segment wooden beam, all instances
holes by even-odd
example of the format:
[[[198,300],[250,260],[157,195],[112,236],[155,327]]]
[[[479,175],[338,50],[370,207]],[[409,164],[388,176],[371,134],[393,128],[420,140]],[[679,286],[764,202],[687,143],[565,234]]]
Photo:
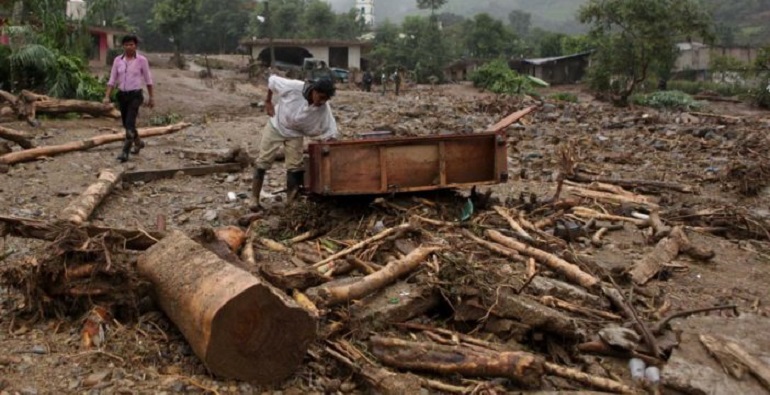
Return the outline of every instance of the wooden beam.
[[[126,172],[122,177],[124,182],[135,182],[139,181],[148,182],[163,179],[169,179],[179,174],[191,176],[200,176],[219,173],[227,173],[240,172],[243,168],[241,164],[235,163],[229,163],[225,164],[221,164],[201,166],[156,170],[149,170]]]

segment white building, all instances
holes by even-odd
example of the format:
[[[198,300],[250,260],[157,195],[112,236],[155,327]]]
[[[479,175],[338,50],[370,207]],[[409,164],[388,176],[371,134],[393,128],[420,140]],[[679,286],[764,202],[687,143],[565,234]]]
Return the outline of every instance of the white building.
[[[374,6],[374,0],[356,0],[356,8],[358,11],[359,17],[369,26],[374,26],[374,14],[373,10]]]
[[[82,0],[68,0],[66,4],[66,15],[68,19],[72,20],[79,21],[84,19],[87,13],[87,4]]]

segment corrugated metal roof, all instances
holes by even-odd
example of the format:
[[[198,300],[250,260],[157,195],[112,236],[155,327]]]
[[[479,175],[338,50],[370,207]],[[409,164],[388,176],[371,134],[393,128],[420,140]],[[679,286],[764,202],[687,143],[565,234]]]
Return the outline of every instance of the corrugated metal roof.
[[[579,53],[555,57],[537,58],[527,59],[523,59],[524,62],[529,63],[535,65],[541,65],[552,62],[574,58],[582,57],[589,55],[594,51],[587,51]]]

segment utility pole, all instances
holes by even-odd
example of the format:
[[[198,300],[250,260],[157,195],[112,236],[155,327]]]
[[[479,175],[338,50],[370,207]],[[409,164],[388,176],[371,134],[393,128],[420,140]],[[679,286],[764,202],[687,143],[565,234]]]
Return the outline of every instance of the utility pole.
[[[268,32],[268,36],[270,56],[270,67],[275,67],[275,54],[273,42],[273,27],[272,20],[270,14],[270,10],[269,6],[270,2],[269,0],[265,0],[265,18]]]

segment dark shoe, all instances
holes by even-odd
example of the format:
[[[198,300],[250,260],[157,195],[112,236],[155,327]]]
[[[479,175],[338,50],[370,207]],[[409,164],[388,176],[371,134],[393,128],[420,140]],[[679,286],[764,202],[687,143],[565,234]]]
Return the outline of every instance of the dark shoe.
[[[124,162],[128,161],[129,157],[129,154],[131,150],[132,141],[128,139],[126,139],[121,153],[117,158],[120,162]]]
[[[295,200],[303,186],[304,180],[304,170],[295,170],[293,171],[287,171],[286,177],[287,195],[287,201],[292,202]]]
[[[145,143],[142,141],[137,137],[134,140],[133,145],[133,149],[132,147],[131,153],[135,155],[140,153],[141,149],[145,147]]]
[[[257,212],[261,210],[259,203],[260,199],[260,195],[266,174],[266,170],[255,168],[252,184],[252,197],[255,203],[249,208],[253,212]]]

